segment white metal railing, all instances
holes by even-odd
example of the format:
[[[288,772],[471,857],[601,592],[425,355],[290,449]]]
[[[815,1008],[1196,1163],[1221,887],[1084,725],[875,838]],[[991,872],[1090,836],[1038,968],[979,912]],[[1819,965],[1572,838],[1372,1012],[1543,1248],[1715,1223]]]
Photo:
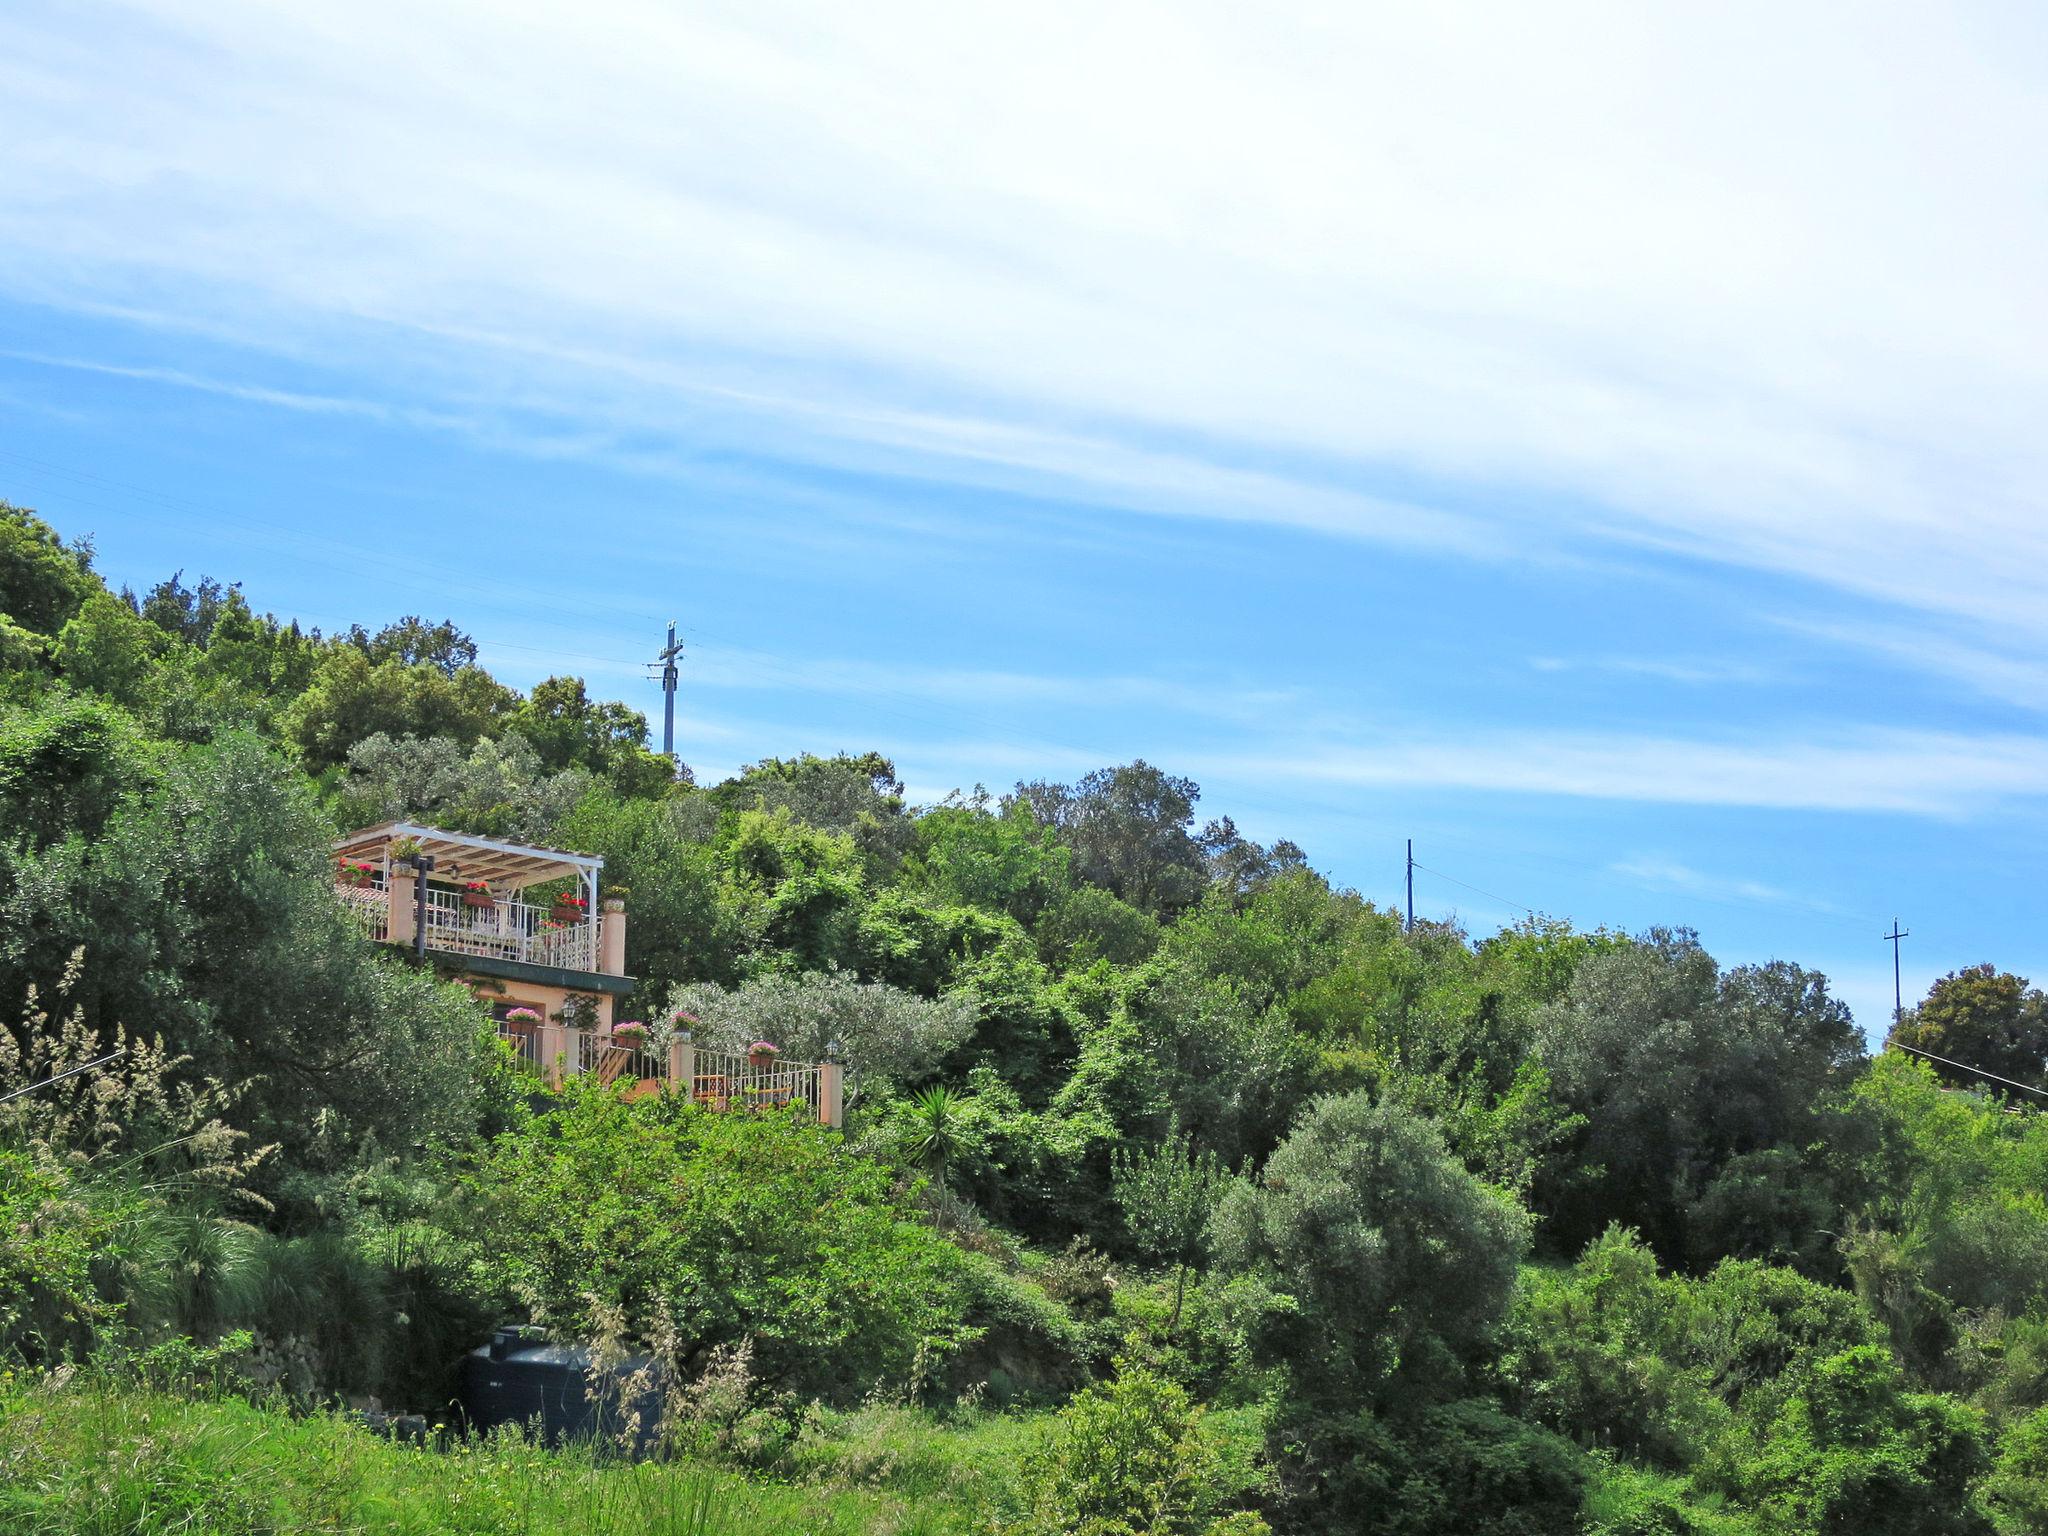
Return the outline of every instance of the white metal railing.
[[[567,1075],[588,1075],[607,1085],[623,1084],[634,1090],[688,1092],[696,1105],[718,1111],[775,1109],[800,1104],[817,1120],[836,1127],[842,1120],[843,1070],[834,1064],[786,1063],[755,1067],[744,1053],[698,1047],[685,1040],[662,1047],[641,1035],[617,1036],[607,1030],[501,1025],[498,1032],[521,1062],[556,1086]]]
[[[485,907],[469,905],[461,892],[428,888],[425,903],[425,944],[430,949],[597,972],[600,950],[595,921],[582,917],[571,923],[556,923],[551,907],[504,899]],[[382,942],[392,937],[391,890],[381,883],[355,885],[337,882],[334,890],[369,939]]]
[[[585,971],[598,970],[598,948],[594,921],[584,919],[571,924],[556,924],[550,908],[513,900],[500,900],[487,907],[470,905],[461,892],[429,888],[425,896],[425,946],[441,951],[528,962]]]
[[[647,1043],[645,1036],[616,1036],[597,1030],[572,1030],[578,1071],[595,1077],[607,1086],[623,1081],[629,1085],[650,1082],[658,1084],[667,1081],[669,1065],[666,1052],[658,1052]]]
[[[368,939],[381,942],[389,937],[389,894],[382,885],[336,883],[336,894]]]
[[[762,1068],[752,1065],[745,1054],[695,1046],[691,1092],[695,1102],[715,1109],[776,1107],[796,1103],[807,1105],[815,1117],[836,1122],[836,1112],[828,1117],[823,1072],[816,1064],[775,1062]]]
[[[497,1034],[523,1068],[538,1073],[545,1071],[548,1064],[543,1060],[542,1051],[543,1036],[538,1028],[533,1026],[515,1026],[500,1019]]]

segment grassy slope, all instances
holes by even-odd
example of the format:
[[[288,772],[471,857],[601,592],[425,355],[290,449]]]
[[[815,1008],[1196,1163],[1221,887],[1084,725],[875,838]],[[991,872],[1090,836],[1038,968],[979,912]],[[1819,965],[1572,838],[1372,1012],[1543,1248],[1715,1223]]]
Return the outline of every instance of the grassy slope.
[[[700,1465],[597,1465],[585,1454],[547,1452],[514,1440],[460,1442],[437,1452],[393,1444],[328,1415],[303,1418],[234,1400],[199,1401],[83,1379],[62,1388],[9,1384],[0,1391],[0,1536],[153,1535],[202,1531],[228,1536],[291,1532],[469,1533],[474,1536],[575,1532],[580,1536],[760,1536],[798,1532],[835,1536],[941,1536],[981,1529],[1005,1496],[1017,1450],[1031,1430],[1024,1420],[990,1415],[955,1430],[901,1410],[876,1409],[826,1422],[790,1459],[795,1482],[771,1483]]]

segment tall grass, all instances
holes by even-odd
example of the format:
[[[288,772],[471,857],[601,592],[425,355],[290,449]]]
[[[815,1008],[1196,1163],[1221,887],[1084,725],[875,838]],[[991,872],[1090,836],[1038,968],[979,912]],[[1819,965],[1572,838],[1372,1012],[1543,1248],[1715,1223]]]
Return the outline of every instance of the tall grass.
[[[416,1536],[549,1536],[572,1531],[581,1536],[941,1536],[974,1528],[967,1510],[933,1498],[947,1479],[912,1478],[917,1495],[884,1486],[859,1488],[767,1484],[697,1465],[626,1465],[573,1450],[548,1451],[515,1434],[470,1439],[443,1436],[437,1449],[391,1443],[328,1414],[303,1417],[233,1399],[197,1400],[87,1375],[61,1385],[0,1380],[0,1536],[270,1536],[274,1533],[371,1532]]]

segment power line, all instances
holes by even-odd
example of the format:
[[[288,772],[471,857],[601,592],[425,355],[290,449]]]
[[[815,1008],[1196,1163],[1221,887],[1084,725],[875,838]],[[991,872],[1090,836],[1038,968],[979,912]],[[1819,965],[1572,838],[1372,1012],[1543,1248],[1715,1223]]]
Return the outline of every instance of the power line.
[[[1940,1056],[1889,1037],[1885,1043],[1888,1048],[1897,1048],[1958,1069],[1971,1072],[1981,1077],[2013,1087],[2037,1097],[2048,1098],[2048,1091],[2016,1081],[1971,1065]]]
[[[1411,855],[1411,867],[1434,875],[1438,878],[1521,911],[1531,916],[1541,915],[1537,909],[1476,886],[1413,860]]]

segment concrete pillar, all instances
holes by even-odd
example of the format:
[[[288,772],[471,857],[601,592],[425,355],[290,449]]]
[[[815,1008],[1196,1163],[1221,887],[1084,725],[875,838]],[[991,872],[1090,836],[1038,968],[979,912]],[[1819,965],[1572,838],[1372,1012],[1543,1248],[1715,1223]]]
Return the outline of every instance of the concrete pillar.
[[[696,1050],[693,1039],[688,1031],[682,1031],[672,1042],[669,1048],[668,1079],[671,1090],[686,1096],[693,1096],[696,1073]]]
[[[559,1089],[566,1077],[581,1071],[580,1032],[557,1023],[543,1023],[539,1031],[540,1064],[548,1086]]]
[[[828,1060],[817,1065],[822,1119],[829,1127],[838,1128],[843,1127],[844,1095],[844,1066],[836,1060]]]
[[[603,901],[598,970],[603,974],[627,975],[625,962],[626,946],[626,916],[622,899],[614,897]]]
[[[393,866],[387,885],[388,910],[387,921],[387,936],[391,942],[411,947],[415,934],[417,873],[410,867]]]

